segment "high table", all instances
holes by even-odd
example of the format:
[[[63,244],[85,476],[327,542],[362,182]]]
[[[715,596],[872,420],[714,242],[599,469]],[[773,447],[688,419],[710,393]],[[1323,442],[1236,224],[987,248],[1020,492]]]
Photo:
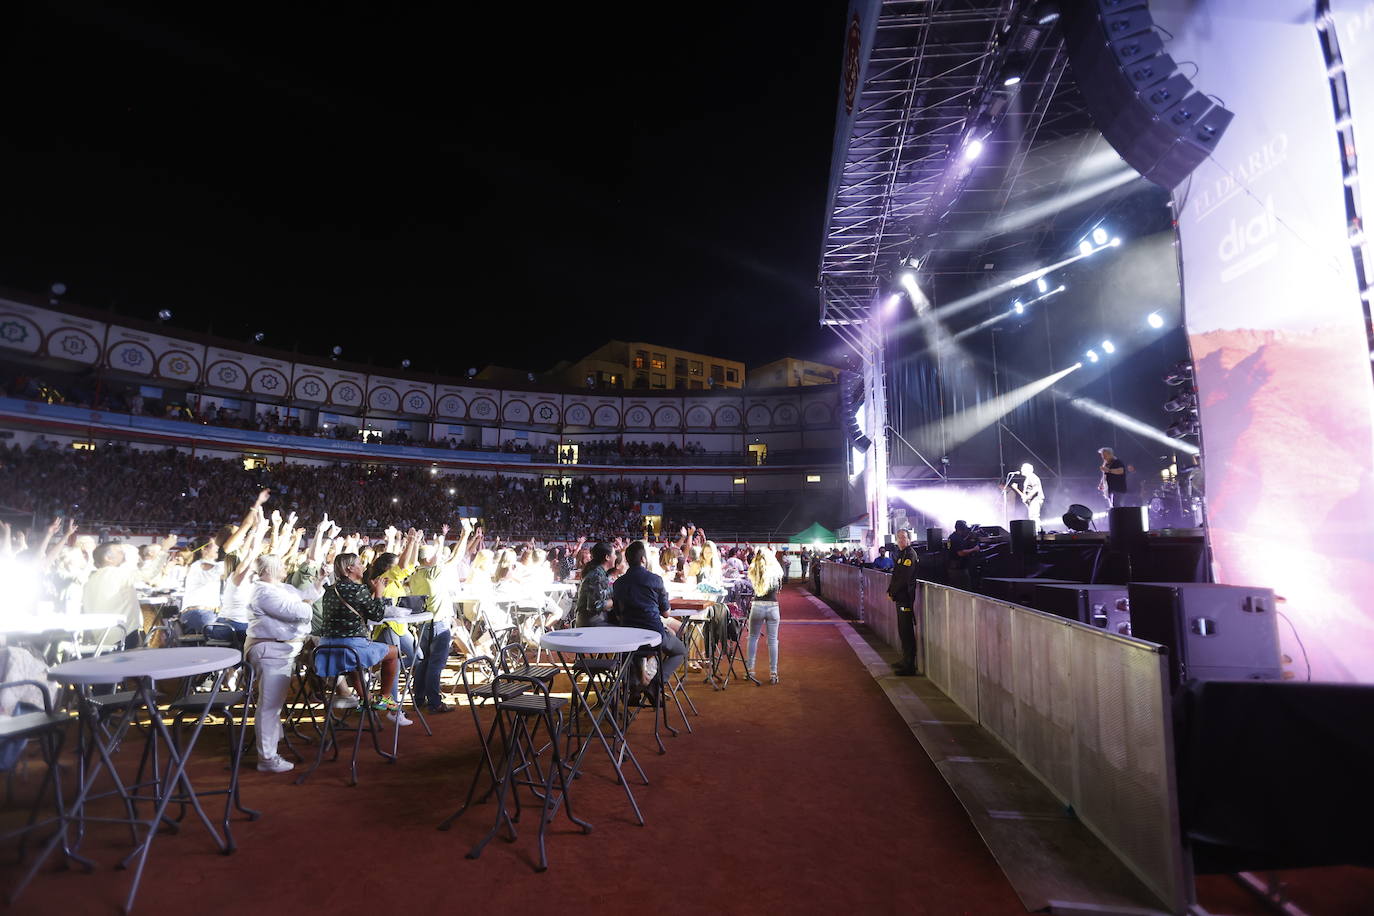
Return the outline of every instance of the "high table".
[[[98,651],[111,631],[116,628],[127,630],[123,615],[112,613],[42,613],[19,618],[0,627],[0,635],[29,636],[40,636],[47,633],[59,633],[70,636],[73,643],[79,645],[79,634],[100,631],[101,635],[96,644]],[[44,657],[48,656],[50,646],[44,646]]]
[[[122,869],[134,861],[134,877],[123,911],[131,912],[150,848],[169,804],[175,799],[191,804],[222,853],[232,849],[202,809],[185,767],[217,696],[227,670],[241,661],[241,653],[234,648],[176,648],[128,650],[72,661],[50,668],[49,678],[57,682],[83,688],[80,706],[81,737],[97,752],[99,765],[90,766],[71,805],[61,813],[62,825],[30,866],[16,889],[16,897],[60,843],[64,856],[82,864],[89,870],[95,863],[79,855],[68,841],[68,825],[77,827],[79,836],[88,822],[130,823],[136,848],[118,864]],[[157,707],[156,681],[214,673],[214,680],[209,697],[183,747],[175,741]],[[154,762],[158,759],[160,739],[166,756],[165,770],[153,772],[152,797],[138,793],[141,786],[124,784],[110,755],[123,739],[138,706],[146,707],[150,720],[146,738]],[[102,742],[98,711],[90,701],[89,687],[115,684],[132,679],[137,685],[124,707],[121,725]],[[128,815],[124,818],[95,818],[86,815],[85,806],[101,767],[108,771]],[[139,817],[138,803],[153,801],[151,817]],[[139,826],[147,833],[139,840]]]
[[[604,750],[616,773],[638,822],[642,827],[644,820],[622,768],[624,756],[628,756],[644,784],[648,784],[647,778],[629,746],[615,713],[625,689],[625,679],[637,650],[659,646],[663,639],[658,632],[639,628],[606,626],[568,629],[544,633],[540,640],[541,647],[556,655],[572,687],[573,721],[579,719],[579,710],[587,716],[589,732],[579,735],[579,746],[573,759],[570,776],[575,779],[581,770],[584,757],[594,735]],[[585,689],[578,688],[575,659],[602,654],[618,656],[618,662],[609,670],[607,678],[599,685],[590,675]],[[594,708],[588,699],[595,688],[599,694],[599,708]],[[608,721],[615,741],[608,740],[602,726]]]

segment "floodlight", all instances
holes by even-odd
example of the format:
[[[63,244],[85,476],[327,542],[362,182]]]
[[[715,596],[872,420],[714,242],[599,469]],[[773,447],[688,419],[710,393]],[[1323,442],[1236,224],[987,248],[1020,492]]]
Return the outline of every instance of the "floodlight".
[[[1110,340],[1104,340],[1101,344],[1101,348],[1105,353],[1110,354],[1114,353],[1116,348]]]
[[[1085,239],[1079,243],[1078,249],[1080,256],[1085,257],[1089,256],[1095,252],[1092,243]]]
[[[968,161],[976,160],[982,153],[984,149],[984,144],[983,140],[974,138],[968,141],[963,154],[963,158]]]
[[[1158,329],[1163,327],[1164,323],[1163,317],[1157,312],[1153,312],[1148,315],[1146,320],[1148,325],[1152,328]]]
[[[1092,239],[1093,243],[1100,246],[1108,243],[1108,234],[1105,229],[1099,226],[1092,231]]]
[[[1036,280],[1036,287],[1038,292],[1045,293],[1048,291],[1048,284],[1044,277],[1042,277]]]
[[[1088,350],[1085,355],[1089,362],[1094,363],[1099,362],[1099,357],[1095,350]]]
[[[1122,240],[1118,237],[1113,237],[1109,243],[1111,247],[1118,247],[1122,244]]]
[[[1023,303],[1019,300],[1016,300],[1013,304],[1014,311],[1018,314],[1024,313],[1025,307]]]

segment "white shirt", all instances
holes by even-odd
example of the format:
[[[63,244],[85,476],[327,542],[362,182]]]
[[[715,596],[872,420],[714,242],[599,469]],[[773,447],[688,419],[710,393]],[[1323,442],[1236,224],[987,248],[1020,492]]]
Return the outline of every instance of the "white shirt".
[[[304,600],[300,591],[295,587],[285,583],[259,582],[253,583],[248,602],[249,625],[247,636],[254,639],[296,640],[304,638],[309,633],[312,614],[312,606]]]
[[[220,606],[223,565],[218,561],[208,564],[203,561],[197,561],[188,568],[185,579],[185,589],[182,607],[186,609],[195,608],[216,609]]]
[[[255,582],[252,573],[247,573],[242,584],[236,584],[232,576],[224,581],[223,590],[219,613],[220,617],[238,622],[248,623],[250,619],[249,605],[254,593]]]

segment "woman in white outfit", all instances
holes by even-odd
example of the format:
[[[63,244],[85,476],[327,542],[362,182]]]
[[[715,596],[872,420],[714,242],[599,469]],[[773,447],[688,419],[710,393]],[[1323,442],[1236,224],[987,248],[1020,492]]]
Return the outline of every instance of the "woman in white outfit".
[[[318,584],[303,590],[285,583],[285,570],[282,558],[275,556],[263,556],[256,559],[255,568],[258,575],[249,604],[250,621],[248,626],[245,657],[253,668],[258,682],[258,703],[255,720],[259,770],[269,772],[287,772],[294,766],[278,755],[278,745],[282,735],[281,714],[294,670],[295,660],[310,629],[312,610],[310,602],[321,596]]]
[[[770,681],[774,684],[779,683],[778,666],[778,636],[780,620],[777,592],[783,579],[783,572],[772,550],[757,551],[749,570],[749,577],[756,596],[750,613],[747,664],[748,676],[753,679],[756,654],[760,637],[765,629],[767,633],[770,665]]]

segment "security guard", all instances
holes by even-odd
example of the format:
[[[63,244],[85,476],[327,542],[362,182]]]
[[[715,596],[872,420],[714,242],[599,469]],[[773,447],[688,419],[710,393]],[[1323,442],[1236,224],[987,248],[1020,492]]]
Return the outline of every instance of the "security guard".
[[[917,578],[917,555],[912,543],[912,529],[902,528],[896,532],[897,551],[894,557],[894,567],[887,593],[897,606],[897,627],[902,649],[902,660],[895,670],[895,675],[910,676],[917,674],[915,664],[916,642],[913,607],[915,591],[919,584]]]

